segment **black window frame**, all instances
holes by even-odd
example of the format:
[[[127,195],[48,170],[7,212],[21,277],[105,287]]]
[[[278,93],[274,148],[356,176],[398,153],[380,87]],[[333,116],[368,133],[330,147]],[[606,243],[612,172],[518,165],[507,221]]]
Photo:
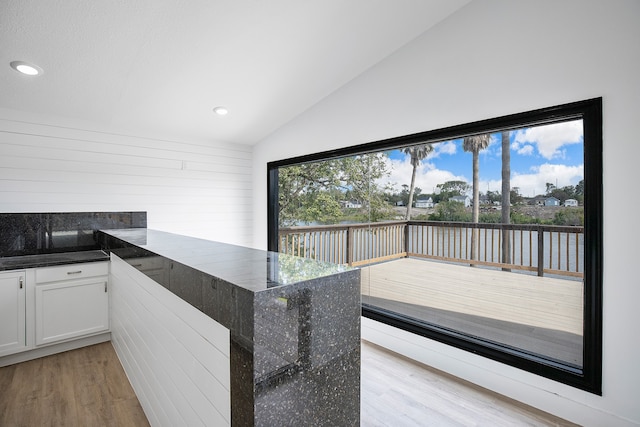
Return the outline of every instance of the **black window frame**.
[[[278,251],[278,168],[308,162],[392,149],[408,145],[429,142],[440,142],[479,134],[579,119],[583,119],[584,137],[584,266],[583,349],[583,363],[581,369],[571,367],[542,358],[538,358],[521,351],[443,328],[422,323],[399,314],[366,304],[362,308],[362,315],[372,319],[491,359],[598,395],[602,395],[602,253],[603,233],[602,210],[603,203],[602,150],[602,97],[575,102],[408,135],[302,156],[271,162],[267,164],[268,218],[268,250]]]

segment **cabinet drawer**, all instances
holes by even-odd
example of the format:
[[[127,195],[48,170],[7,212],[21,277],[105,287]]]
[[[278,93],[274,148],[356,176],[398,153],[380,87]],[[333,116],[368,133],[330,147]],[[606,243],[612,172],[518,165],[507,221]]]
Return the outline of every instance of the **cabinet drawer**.
[[[59,281],[64,280],[72,280],[90,277],[108,275],[108,261],[106,262],[83,263],[52,267],[38,268],[36,270],[36,283],[42,283]]]

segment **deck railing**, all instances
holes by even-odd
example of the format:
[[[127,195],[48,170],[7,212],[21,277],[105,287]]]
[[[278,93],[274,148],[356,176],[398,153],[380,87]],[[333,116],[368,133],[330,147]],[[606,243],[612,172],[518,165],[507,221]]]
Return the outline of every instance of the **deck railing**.
[[[550,274],[570,276],[581,278],[583,274],[583,227],[506,224],[480,224],[456,222],[416,221],[395,221],[374,223],[280,228],[279,233],[279,251],[322,261],[359,266],[408,256],[515,270],[533,271],[538,275]],[[505,233],[509,236],[508,256],[504,256],[502,240]]]

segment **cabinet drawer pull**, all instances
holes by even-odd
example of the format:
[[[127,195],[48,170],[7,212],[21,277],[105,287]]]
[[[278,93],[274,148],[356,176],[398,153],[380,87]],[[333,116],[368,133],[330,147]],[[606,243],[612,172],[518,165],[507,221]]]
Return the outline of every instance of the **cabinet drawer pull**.
[[[23,277],[20,277],[19,280],[19,288],[22,289],[23,287]]]
[[[67,275],[79,274],[82,273],[82,270],[77,270],[79,271],[71,271],[67,272]]]

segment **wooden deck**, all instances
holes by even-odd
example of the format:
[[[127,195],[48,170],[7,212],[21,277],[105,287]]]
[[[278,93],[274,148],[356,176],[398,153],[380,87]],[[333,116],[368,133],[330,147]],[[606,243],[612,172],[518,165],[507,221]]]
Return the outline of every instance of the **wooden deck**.
[[[499,343],[506,344],[540,355],[578,366],[582,365],[583,285],[581,281],[537,276],[409,258],[396,260],[362,268],[362,288],[363,302],[389,309],[424,321]]]

